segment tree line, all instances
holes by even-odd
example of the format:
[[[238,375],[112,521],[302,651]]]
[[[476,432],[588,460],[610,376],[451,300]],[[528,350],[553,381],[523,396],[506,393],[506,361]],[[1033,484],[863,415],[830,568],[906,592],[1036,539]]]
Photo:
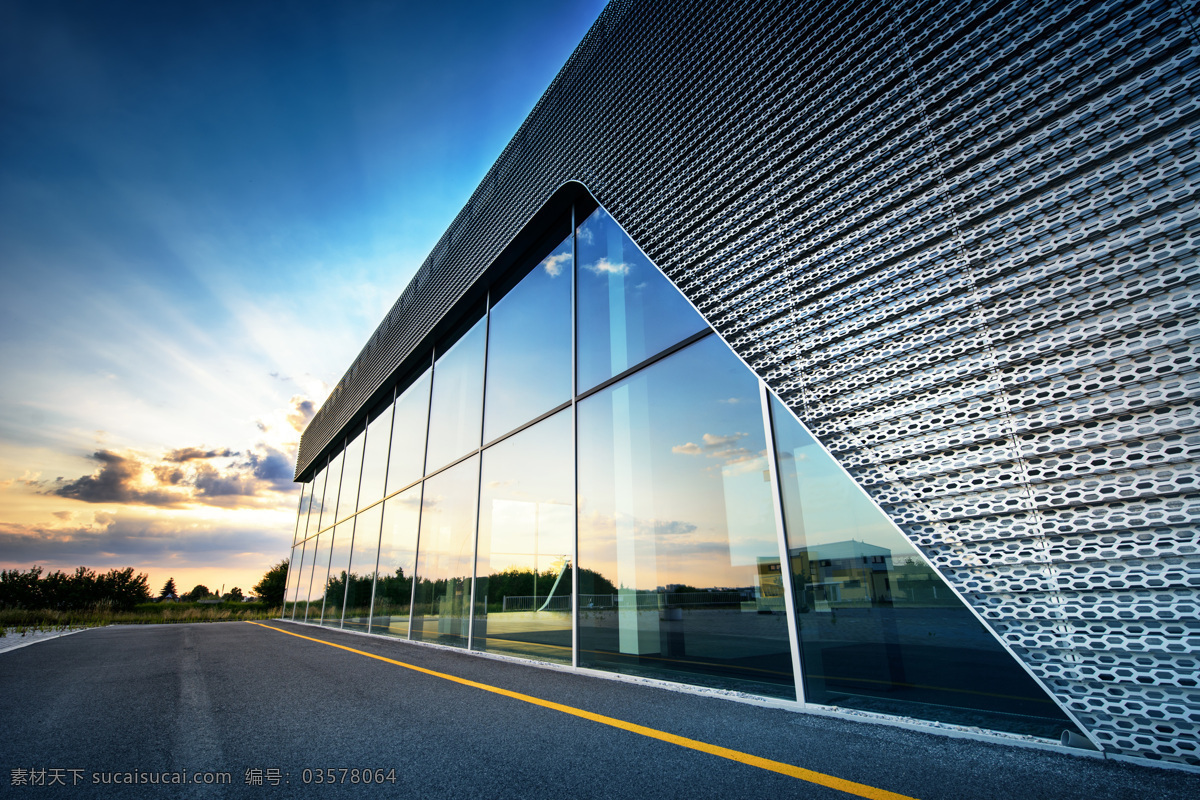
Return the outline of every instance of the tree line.
[[[82,566],[69,573],[56,570],[48,574],[38,565],[26,571],[16,569],[0,571],[0,608],[76,611],[104,606],[116,611],[127,611],[152,599],[147,573],[134,573],[134,568],[112,569],[103,574]],[[269,569],[253,590],[261,601],[269,606],[282,605],[289,561],[285,560]],[[177,597],[174,581],[171,577],[158,595],[162,599],[198,600],[216,596],[203,585],[198,585],[189,593]],[[235,586],[223,599],[239,602],[244,598],[241,589]]]
[[[151,597],[146,573],[134,574],[133,568],[113,569],[101,575],[90,569],[80,566],[72,573],[57,571],[43,575],[43,567],[35,566],[25,572],[17,569],[0,571],[0,607],[30,609],[80,610],[93,608],[100,604],[110,605],[114,610],[130,610],[140,603],[147,602]]]

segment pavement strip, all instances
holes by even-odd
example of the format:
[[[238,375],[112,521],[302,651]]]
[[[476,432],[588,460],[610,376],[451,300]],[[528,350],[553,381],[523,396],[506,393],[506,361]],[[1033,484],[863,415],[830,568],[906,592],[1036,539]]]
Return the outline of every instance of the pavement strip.
[[[23,635],[16,633],[14,629],[7,629],[5,635],[0,638],[0,653],[21,648],[33,644],[80,632],[89,628],[77,628],[65,631],[40,631],[28,632]]]
[[[774,772],[871,800],[914,800],[914,798],[807,769],[718,746],[577,708],[417,666],[353,648],[260,623],[247,621],[252,624],[292,636],[332,647],[467,686],[558,711],[605,725],[766,770]]]

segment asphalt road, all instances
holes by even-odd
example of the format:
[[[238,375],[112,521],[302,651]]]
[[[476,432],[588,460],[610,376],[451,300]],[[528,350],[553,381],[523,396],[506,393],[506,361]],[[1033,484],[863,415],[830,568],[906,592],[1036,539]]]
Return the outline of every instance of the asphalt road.
[[[286,797],[555,798],[846,798],[841,791],[391,664],[250,623],[113,627],[88,631],[0,654],[0,797]],[[430,669],[915,798],[1022,798],[1200,798],[1200,775],[827,718],[490,660],[427,647],[284,623],[276,627]],[[229,773],[226,785],[111,785],[107,780],[186,770],[189,781],[204,771]],[[383,784],[352,784],[355,769],[370,769]],[[318,769],[347,769],[332,776],[340,783],[317,785]],[[265,785],[247,785],[247,770],[260,770]],[[20,785],[39,772],[48,786]]]

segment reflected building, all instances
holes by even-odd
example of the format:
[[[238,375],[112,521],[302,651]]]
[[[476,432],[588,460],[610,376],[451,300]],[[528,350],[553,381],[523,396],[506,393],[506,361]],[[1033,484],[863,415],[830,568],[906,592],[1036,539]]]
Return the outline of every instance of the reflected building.
[[[466,650],[765,697],[786,704],[1057,740],[1065,733],[1111,752],[1196,764],[1194,591],[1179,543],[1190,541],[1188,426],[1193,417],[1188,306],[1196,298],[1183,197],[1199,179],[1184,109],[1197,51],[1179,7],[1068,3],[1061,23],[1019,6],[939,13],[931,4],[896,8],[846,2],[841,13],[809,14],[805,3],[759,3],[773,30],[717,15],[720,6],[610,4],[305,432],[296,473],[302,488],[283,618]],[[1058,55],[1144,35],[1160,55],[1125,52],[1131,66],[1097,84],[1083,71],[1043,89],[1039,74],[1076,69]],[[1051,153],[1073,118],[1053,92],[1112,117],[1114,127],[1075,125],[1093,160]],[[1148,80],[1156,87],[1136,126],[1146,144],[1109,145]],[[707,83],[678,82],[681,63],[715,65]],[[1147,281],[1160,281],[1157,300],[1137,300]],[[1029,86],[1029,100],[1008,98],[1004,86]],[[1157,169],[1172,188],[1144,189]]]

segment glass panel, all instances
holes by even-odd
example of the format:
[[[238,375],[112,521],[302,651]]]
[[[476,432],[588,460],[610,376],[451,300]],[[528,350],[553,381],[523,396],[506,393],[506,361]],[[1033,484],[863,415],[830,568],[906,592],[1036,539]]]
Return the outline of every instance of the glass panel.
[[[313,537],[320,529],[323,506],[324,492],[327,481],[327,468],[323,467],[317,474],[313,482],[313,494],[310,505],[306,529],[305,538]]]
[[[483,452],[477,567],[473,648],[566,663],[571,663],[572,629],[571,619],[573,528],[573,460],[571,444],[571,416],[569,408]]]
[[[381,503],[359,514],[353,520],[354,532],[353,548],[350,561],[345,613],[343,627],[368,631],[372,596],[378,552],[380,524],[383,510]]]
[[[307,540],[304,544],[303,560],[301,562],[301,569],[295,591],[295,603],[292,611],[291,620],[304,622],[307,611],[308,599],[312,576],[312,566],[315,558],[316,538]]]
[[[378,571],[379,577],[370,632],[403,638],[408,637],[409,617],[420,511],[421,485],[419,484],[387,500],[383,505],[383,520]]]
[[[293,546],[305,539],[308,514],[311,503],[312,491],[312,482],[301,485],[301,491],[297,518],[293,541]]]
[[[1055,738],[1067,727],[1075,729],[1059,709],[952,592],[909,542],[774,396],[771,402],[801,649],[807,701]]]
[[[488,335],[484,441],[489,441],[570,399],[571,391],[571,307],[572,243],[570,236],[492,308]]]
[[[425,486],[416,575],[417,583],[412,623],[412,638],[460,647],[467,645],[470,590],[478,488],[478,456],[469,459],[425,481]]]
[[[384,494],[386,473],[388,462],[388,450],[392,418],[392,407],[390,403],[386,410],[372,421],[367,430],[359,495],[359,507],[363,508],[383,498]]]
[[[357,509],[358,490],[362,467],[365,441],[365,425],[346,447],[344,458],[336,519],[339,522],[353,515]]]
[[[779,551],[757,379],[716,336],[710,336],[579,403],[579,657],[581,666],[795,699],[786,613],[779,593]]]
[[[324,599],[326,579],[328,575],[330,545],[334,532],[330,530],[309,541],[309,546],[313,549],[314,554],[309,582],[306,595],[308,600],[305,616],[305,621],[319,623],[321,619]]]
[[[486,319],[481,319],[478,323],[435,362],[433,382],[426,472],[430,472],[479,447],[481,433]]]
[[[706,323],[659,270],[652,265],[603,208],[597,208],[578,228],[577,304],[578,308],[578,390],[582,392],[629,368],[706,327]]]
[[[289,564],[284,608],[281,616],[285,619],[291,619],[296,605],[297,593],[300,583],[300,577],[303,567],[304,542],[301,542],[294,547],[289,558]]]
[[[418,480],[423,476],[431,378],[431,371],[427,370],[396,399],[394,408],[386,492],[389,494]]]
[[[339,489],[341,481],[343,457],[343,452],[339,451],[335,457],[331,459],[328,469],[328,476],[323,505],[323,511],[320,523],[322,529],[332,526],[336,520],[336,513],[338,506]]]
[[[327,532],[325,536],[333,536],[332,549],[327,578],[324,590],[324,607],[320,624],[332,627],[341,627],[342,615],[346,592],[346,582],[353,532],[353,521],[348,521],[337,525],[333,531]]]

